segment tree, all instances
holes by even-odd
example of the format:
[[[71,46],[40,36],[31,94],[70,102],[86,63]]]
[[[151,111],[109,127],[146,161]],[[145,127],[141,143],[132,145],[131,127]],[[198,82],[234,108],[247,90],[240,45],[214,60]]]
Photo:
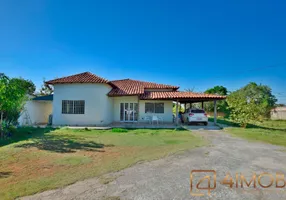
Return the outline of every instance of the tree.
[[[4,111],[6,105],[5,104],[7,103],[5,103],[7,99],[7,95],[6,95],[8,83],[9,83],[9,78],[2,73],[0,73],[0,113],[1,111],[0,116],[0,120],[2,121],[0,121],[2,124],[3,119]],[[1,127],[1,124],[0,125]]]
[[[253,121],[262,120],[267,117],[269,117],[270,111],[274,106],[277,100],[272,93],[271,88],[265,85],[259,85],[253,82],[252,82],[240,89],[230,94],[227,98],[227,102],[229,107],[231,119],[241,124],[241,126],[246,127],[248,123]]]
[[[10,78],[10,83],[15,83],[15,84],[23,87],[23,89],[25,89],[27,94],[33,95],[35,93],[36,87],[34,83],[30,80],[26,80],[22,78],[12,78],[11,80]]]
[[[49,95],[53,94],[54,90],[53,87],[47,84],[46,83],[44,78],[43,80],[43,85],[41,87],[39,95],[42,96]]]
[[[215,87],[208,89],[204,92],[207,94],[213,94],[225,96],[228,94],[228,91],[226,87],[222,86],[215,86]],[[221,101],[217,101],[217,111],[219,112],[223,112],[227,114],[227,102],[224,100],[219,100]],[[207,111],[212,112],[214,111],[214,103],[212,102],[206,102],[204,105],[204,109]]]
[[[205,91],[205,93],[210,94],[223,95],[227,95],[228,93],[228,91],[226,87],[222,86],[216,86],[214,87],[209,89]]]
[[[21,80],[15,79],[11,79],[3,74],[0,74],[0,119],[1,121],[0,126],[1,138],[3,138],[3,135],[5,131],[4,127],[9,127],[10,123],[17,121],[18,118],[14,117],[19,115],[24,105],[27,95],[28,90],[25,84],[23,84],[24,80],[20,79]],[[5,119],[5,124],[4,122]]]

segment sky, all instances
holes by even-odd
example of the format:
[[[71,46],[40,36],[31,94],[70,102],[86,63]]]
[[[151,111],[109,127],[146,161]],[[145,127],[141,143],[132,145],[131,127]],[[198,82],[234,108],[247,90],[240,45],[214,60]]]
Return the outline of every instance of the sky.
[[[88,71],[110,80],[129,78],[181,86],[180,91],[191,87],[197,92],[202,92],[216,85],[222,85],[233,91],[242,87],[251,82],[261,83],[270,86],[281,104],[286,102],[286,1],[280,0],[215,0],[172,0],[106,0],[102,1],[72,0],[0,0],[0,71],[11,77],[21,77],[32,80],[39,89],[44,79],[48,80],[60,77]]]

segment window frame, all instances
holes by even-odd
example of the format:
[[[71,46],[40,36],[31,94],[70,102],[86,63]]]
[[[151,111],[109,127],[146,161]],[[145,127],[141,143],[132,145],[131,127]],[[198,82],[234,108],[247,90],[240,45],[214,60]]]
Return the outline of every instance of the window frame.
[[[147,113],[154,114],[164,114],[165,112],[165,103],[163,102],[145,102],[145,114],[149,114]],[[156,105],[158,106],[158,104],[162,104],[163,106],[160,108],[164,109],[160,112],[158,112],[158,107],[156,107]],[[147,111],[147,104],[151,105],[149,104],[152,104],[153,109],[152,107],[151,110],[149,106]],[[151,112],[149,111],[152,110]]]
[[[85,100],[62,100],[62,114],[85,114]]]

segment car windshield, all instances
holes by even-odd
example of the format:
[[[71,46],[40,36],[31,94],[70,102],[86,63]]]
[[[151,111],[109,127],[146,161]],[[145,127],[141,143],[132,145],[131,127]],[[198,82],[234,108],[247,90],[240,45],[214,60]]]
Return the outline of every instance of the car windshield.
[[[204,110],[191,110],[191,113],[205,113]]]

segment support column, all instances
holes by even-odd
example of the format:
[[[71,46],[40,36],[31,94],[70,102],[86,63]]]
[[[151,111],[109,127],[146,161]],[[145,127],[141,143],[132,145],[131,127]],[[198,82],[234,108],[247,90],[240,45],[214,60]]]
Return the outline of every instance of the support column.
[[[218,101],[214,100],[214,123],[216,126],[217,122],[217,102]]]
[[[176,102],[176,125],[178,125],[178,120],[179,122],[178,115],[178,108],[179,104],[178,106],[178,99]]]
[[[201,104],[202,102],[202,109],[204,109],[204,102],[202,100]]]

